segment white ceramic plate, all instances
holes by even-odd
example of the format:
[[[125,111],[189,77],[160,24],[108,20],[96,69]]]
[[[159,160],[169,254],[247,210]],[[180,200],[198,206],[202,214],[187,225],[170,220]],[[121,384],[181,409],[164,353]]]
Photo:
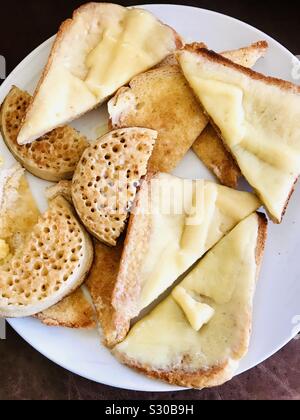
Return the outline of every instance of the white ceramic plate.
[[[298,188],[294,195],[283,223],[279,226],[270,225],[268,243],[255,300],[253,333],[251,345],[248,355],[241,364],[239,373],[252,368],[272,355],[287,343],[296,332],[293,322],[300,313],[300,271],[299,260],[300,238],[300,196]],[[61,366],[79,375],[97,382],[121,388],[144,391],[170,391],[179,389],[146,378],[120,365],[101,344],[97,332],[75,331],[44,326],[34,319],[10,320],[11,326],[29,343],[42,354]],[[292,74],[292,54],[268,36],[244,23],[220,14],[209,11],[184,6],[166,5],[152,5],[144,7],[156,14],[159,18],[173,27],[189,41],[204,41],[210,48],[220,51],[237,48],[265,38],[270,43],[270,50],[266,58],[257,65],[257,69],[267,74],[291,80]],[[32,92],[47,58],[53,39],[50,39],[28,56],[6,80],[0,88],[0,104],[13,84]],[[76,121],[73,125],[92,139],[97,138],[97,131],[107,117],[105,106]],[[188,178],[212,178],[208,172],[191,151],[176,171],[176,175]],[[29,175],[31,186],[42,211],[46,208],[46,202],[42,195],[47,183]],[[14,161],[4,144],[0,142],[0,154],[5,157],[5,163],[8,168]]]

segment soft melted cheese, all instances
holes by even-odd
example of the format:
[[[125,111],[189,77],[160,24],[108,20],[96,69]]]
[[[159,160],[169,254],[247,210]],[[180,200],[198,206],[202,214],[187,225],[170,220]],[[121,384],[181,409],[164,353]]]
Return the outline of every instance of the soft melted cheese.
[[[107,97],[114,93],[119,87],[125,85],[135,75],[145,71],[163,59],[166,55],[165,40],[170,35],[170,28],[161,24],[153,15],[146,11],[138,9],[126,10],[123,21],[116,26],[107,28],[104,32],[101,41],[96,47],[88,56],[86,62],[89,72],[86,80],[86,84],[99,100]]]
[[[179,57],[180,63],[185,75],[202,104],[221,131],[222,136],[238,163],[243,174],[258,193],[272,217],[277,221],[281,221],[283,211],[295,181],[300,173],[300,94],[282,89],[278,86],[270,86],[259,80],[253,80],[246,75],[236,70],[227,68],[217,63],[212,62],[185,50]]]
[[[193,77],[190,80],[191,86],[198,91],[201,91],[201,101],[205,109],[209,110],[214,109],[214,120],[217,126],[227,127],[224,135],[229,138],[232,144],[239,141],[243,135],[244,127],[244,113],[242,105],[243,99],[243,91],[237,87],[228,85],[222,82],[215,80],[209,80]]]
[[[233,190],[210,182],[185,180],[169,175],[160,174],[158,185],[152,187],[151,195],[152,199],[151,218],[151,225],[152,229],[149,241],[147,256],[141,269],[140,278],[142,288],[139,303],[139,312],[150,304],[167,289],[215,244],[238,223],[258,208],[260,204],[257,198],[252,194]]]
[[[119,7],[115,16],[110,13],[97,24],[85,22],[77,22],[77,30],[83,32],[75,35],[81,37],[87,37],[86,43],[91,42],[91,47],[85,45],[83,39],[79,41],[80,47],[70,44],[71,52],[67,50],[66,45],[58,47],[65,53],[58,62],[53,61],[34,101],[18,137],[18,143],[23,144],[33,140],[52,129],[63,124],[88,111],[115,93],[117,89],[126,84],[136,75],[149,69],[161,61],[171,52],[175,49],[174,33],[170,27],[164,25],[149,12],[139,9],[129,9]],[[69,35],[70,39],[75,30],[73,26]],[[97,34],[98,41],[94,42]],[[77,47],[79,52],[75,52]]]
[[[172,293],[172,297],[181,308],[185,314],[190,324],[195,331],[199,331],[202,327],[210,321],[214,315],[215,311],[212,307],[204,303],[200,302],[193,298],[183,287],[179,286],[174,289]]]
[[[247,350],[248,345],[252,304],[256,280],[256,253],[258,229],[258,222],[257,215],[253,214],[242,222],[210,251],[200,262],[196,268],[181,282],[180,286],[190,295],[194,293],[201,297],[201,302],[208,304],[214,310],[214,314],[207,324],[197,331],[192,327],[185,313],[182,309],[182,298],[179,306],[171,295],[158,306],[147,316],[136,324],[122,343],[116,346],[115,351],[138,364],[155,369],[173,370],[177,368],[186,369],[190,371],[200,370],[221,364],[231,359],[236,361],[242,358]]]

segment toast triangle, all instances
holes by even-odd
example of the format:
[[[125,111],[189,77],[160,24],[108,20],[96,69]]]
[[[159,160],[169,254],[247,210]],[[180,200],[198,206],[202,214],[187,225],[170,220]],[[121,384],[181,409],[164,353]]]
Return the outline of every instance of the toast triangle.
[[[270,216],[275,223],[281,222],[300,172],[300,130],[299,126],[300,110],[300,87],[291,83],[262,75],[244,67],[239,66],[215,53],[204,49],[192,51],[187,48],[178,54],[179,59],[183,72],[207,113],[220,132],[225,145],[232,154],[240,168],[242,173],[261,199]]]
[[[86,297],[83,288],[79,288],[74,292],[65,298],[57,304],[42,312],[36,315],[36,318],[40,320],[45,325],[53,327],[60,327],[76,329],[91,329],[96,327],[95,316],[95,312],[93,306]]]
[[[216,129],[209,123],[194,143],[192,147],[194,152],[207,167],[209,169],[213,172],[216,177],[222,184],[232,188],[237,188],[239,179],[241,176],[241,171],[230,153],[225,147]],[[258,60],[262,58],[266,53],[268,49],[268,43],[265,41],[259,41],[248,46],[235,50],[228,51],[221,54],[225,58],[229,59],[237,64],[250,68],[254,67]]]
[[[139,315],[141,311],[152,303],[213,246],[242,220],[260,207],[260,203],[253,194],[233,190],[223,186],[201,180],[196,181],[186,180],[162,173],[154,175],[149,174],[144,182],[137,196],[135,206],[131,215],[123,252],[112,298],[112,304],[118,316],[118,330],[128,331],[132,319]]]
[[[236,372],[240,361],[248,351],[252,321],[252,307],[256,283],[264,250],[267,228],[266,218],[258,214],[252,214],[238,225],[209,252],[171,294],[148,315],[133,327],[125,340],[114,348],[113,353],[123,363],[150,377],[176,385],[201,389],[221,385],[232,378]],[[191,319],[203,316],[208,307],[211,311],[209,317],[203,319],[199,326],[192,326]],[[179,296],[185,297],[180,301]],[[187,307],[187,302],[191,304]]]
[[[111,3],[88,3],[75,11],[72,18],[65,21],[61,26],[57,35],[47,63],[25,116],[17,139],[20,145],[30,143],[53,129],[66,124],[84,114],[103,102],[119,88],[129,82],[132,77],[147,70],[157,64],[173,51],[182,46],[182,41],[173,29],[163,24],[150,13],[141,9],[130,9]]]

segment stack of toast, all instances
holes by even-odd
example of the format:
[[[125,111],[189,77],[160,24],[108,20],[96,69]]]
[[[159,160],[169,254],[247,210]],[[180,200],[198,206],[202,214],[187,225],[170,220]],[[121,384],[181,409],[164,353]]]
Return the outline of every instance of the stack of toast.
[[[0,124],[3,140],[18,162],[13,168],[1,170],[0,187],[0,317],[34,316],[46,325],[74,328],[100,328],[103,342],[120,362],[148,376],[181,386],[202,388],[220,385],[234,377],[241,359],[248,351],[251,332],[253,301],[267,236],[267,216],[257,212],[262,205],[273,223],[281,223],[300,172],[300,88],[290,83],[265,76],[251,69],[267,53],[268,44],[264,41],[220,54],[208,50],[204,43],[186,44],[179,34],[147,11],[103,3],[89,3],[75,11],[73,17],[62,24],[45,68],[33,96],[13,86],[1,107]],[[67,124],[101,104],[106,104],[109,114],[109,132],[97,139],[88,139]],[[171,174],[191,148],[216,178],[216,182],[182,179]],[[25,169],[41,179],[57,182],[45,191],[50,208],[40,215],[25,176]],[[240,191],[236,188],[242,176],[253,186],[253,192]]]

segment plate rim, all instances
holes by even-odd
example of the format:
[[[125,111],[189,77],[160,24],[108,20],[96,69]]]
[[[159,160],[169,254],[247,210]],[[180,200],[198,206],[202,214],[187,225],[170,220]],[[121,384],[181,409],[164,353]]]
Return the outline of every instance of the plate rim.
[[[213,10],[181,4],[156,3],[154,4],[145,4],[129,7],[137,7],[141,8],[145,7],[150,8],[182,8],[196,10],[208,15],[216,15],[224,19],[234,21],[247,27],[259,36],[276,44],[279,49],[290,56],[291,60],[296,56],[278,41],[261,30],[248,23],[236,18]],[[110,383],[109,379],[98,381],[86,374],[80,373],[74,368],[65,367],[64,363],[49,355],[47,351],[40,349],[38,345],[33,345],[31,340],[27,337],[25,338],[20,328],[13,325],[14,321],[13,319],[7,319],[8,324],[14,329],[19,336],[33,348],[49,360],[67,371],[90,381],[115,388],[120,388],[120,385]],[[11,85],[10,80],[18,73],[29,64],[32,59],[38,55],[43,49],[48,47],[52,43],[56,35],[53,35],[39,45],[24,58],[12,71],[6,78],[0,86],[0,90],[5,93]],[[296,337],[291,335],[290,338],[287,338],[280,343],[264,357],[254,363],[242,372],[237,375],[238,376],[256,367],[274,355]],[[169,389],[159,391],[151,389],[147,386],[147,390],[134,388],[135,387],[128,385],[121,385],[121,389],[140,392],[154,392],[158,393],[177,392],[188,389],[169,385]]]

